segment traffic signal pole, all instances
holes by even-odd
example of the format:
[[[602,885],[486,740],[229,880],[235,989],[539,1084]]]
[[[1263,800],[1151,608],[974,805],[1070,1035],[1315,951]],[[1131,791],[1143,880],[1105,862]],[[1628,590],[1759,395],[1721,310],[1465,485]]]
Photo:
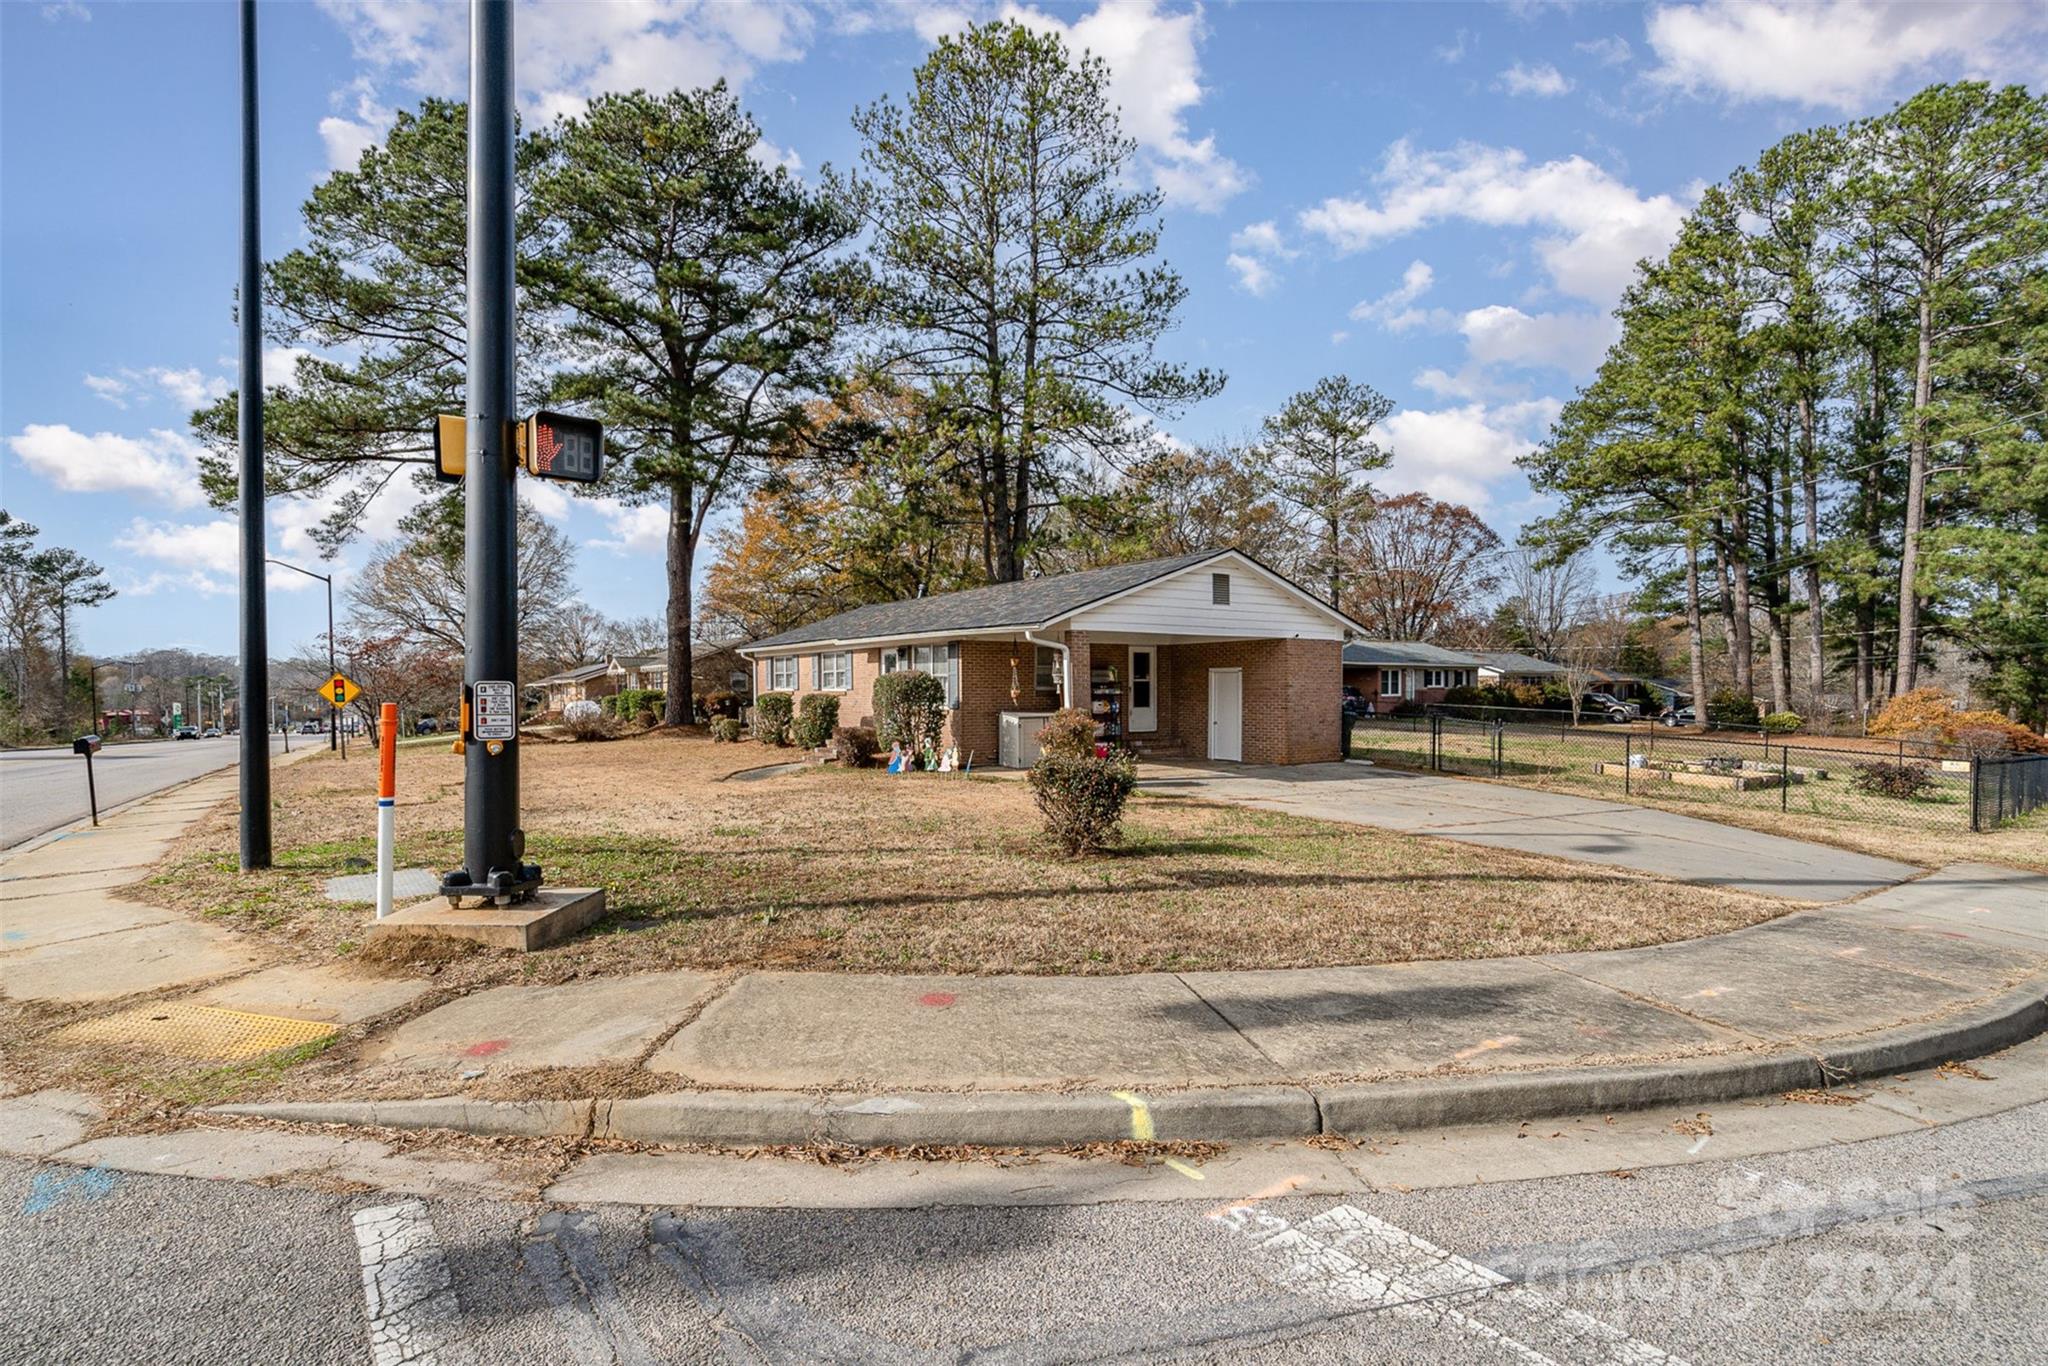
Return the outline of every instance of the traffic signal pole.
[[[468,134],[468,370],[464,488],[466,524],[465,777],[465,867],[445,875],[441,891],[451,899],[479,896],[502,904],[523,898],[539,887],[540,869],[526,864],[518,810],[516,468],[511,442],[516,415],[515,348],[513,7],[510,0],[472,0]]]
[[[265,561],[263,384],[260,303],[260,226],[256,0],[240,0],[242,174],[242,211],[239,298],[240,345],[238,414],[240,595],[238,771],[240,868],[248,871],[272,866],[270,756],[267,728],[251,719],[269,716]]]

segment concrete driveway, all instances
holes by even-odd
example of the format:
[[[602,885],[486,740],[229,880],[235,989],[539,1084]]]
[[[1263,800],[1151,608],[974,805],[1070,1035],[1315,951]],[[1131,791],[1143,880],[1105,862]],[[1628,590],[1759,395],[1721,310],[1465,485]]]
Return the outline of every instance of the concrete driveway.
[[[1154,792],[1177,792],[1322,819],[1425,834],[1481,845],[1643,870],[1702,884],[1731,887],[1810,902],[1832,902],[1864,895],[1919,876],[1925,870],[1912,865],[1648,808],[1501,784],[1484,783],[1350,762],[1282,767],[1147,764],[1141,772],[1141,787]]]

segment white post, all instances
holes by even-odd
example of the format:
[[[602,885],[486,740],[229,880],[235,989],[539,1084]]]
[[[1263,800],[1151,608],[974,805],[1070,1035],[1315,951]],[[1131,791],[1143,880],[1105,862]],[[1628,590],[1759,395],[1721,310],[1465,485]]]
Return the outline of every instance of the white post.
[[[377,806],[376,918],[382,920],[392,912],[395,845],[395,747],[398,725],[398,709],[395,703],[385,702],[380,705],[379,746],[379,791]]]
[[[393,902],[395,823],[395,799],[381,796],[378,800],[377,821],[377,860],[376,917],[381,920],[391,913]]]

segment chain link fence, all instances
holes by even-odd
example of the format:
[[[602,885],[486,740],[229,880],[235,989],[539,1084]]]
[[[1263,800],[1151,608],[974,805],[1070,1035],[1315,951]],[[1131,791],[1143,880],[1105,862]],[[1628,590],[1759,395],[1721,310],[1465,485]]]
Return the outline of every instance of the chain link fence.
[[[1555,713],[1488,708],[1489,716],[1452,715],[1440,709],[1412,717],[1360,718],[1353,727],[1351,753],[1386,765],[1475,777],[1663,807],[1735,807],[1912,830],[1986,830],[2048,802],[2048,756],[1982,758],[1941,754],[1938,748],[1913,741],[1817,741],[1740,732],[1689,733],[1652,727],[1579,725]]]

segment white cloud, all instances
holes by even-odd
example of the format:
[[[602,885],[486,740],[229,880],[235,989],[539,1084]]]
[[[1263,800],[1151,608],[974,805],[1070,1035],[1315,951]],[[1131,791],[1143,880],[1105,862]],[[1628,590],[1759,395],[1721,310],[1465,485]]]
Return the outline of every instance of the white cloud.
[[[1631,278],[1637,258],[1661,255],[1675,236],[1685,207],[1671,195],[1644,196],[1580,155],[1532,165],[1521,150],[1464,142],[1446,151],[1419,151],[1405,138],[1389,147],[1375,180],[1380,189],[1379,199],[1333,197],[1299,215],[1302,226],[1346,252],[1363,250],[1454,218],[1497,227],[1530,227],[1549,230],[1533,244],[1554,285],[1563,292],[1604,305],[1615,300]]]
[[[1469,29],[1460,28],[1451,43],[1435,48],[1435,54],[1440,61],[1449,64],[1456,64],[1466,56],[1474,45],[1475,37]]]
[[[114,540],[115,547],[135,557],[173,566],[166,570],[152,570],[121,585],[122,592],[139,597],[163,591],[195,592],[210,596],[232,595],[239,590],[239,550],[238,519],[231,517],[218,517],[204,523],[181,523],[135,518]],[[315,580],[274,565],[266,567],[266,585],[269,592],[297,592],[322,588]]]
[[[1187,129],[1187,115],[1203,98],[1198,42],[1205,32],[1199,7],[1178,14],[1161,12],[1157,0],[1103,0],[1093,12],[1069,23],[1029,7],[1006,5],[1003,16],[1040,30],[1058,33],[1072,49],[1089,51],[1104,61],[1109,69],[1108,98],[1120,111],[1123,130],[1139,144],[1141,161],[1170,202],[1205,212],[1215,212],[1252,182],[1248,173],[1216,149],[1213,135],[1195,139]]]
[[[40,14],[45,22],[57,22],[68,19],[74,19],[83,22],[90,22],[92,17],[90,10],[78,0],[59,0],[55,3],[46,3],[41,7]]]
[[[199,448],[198,442],[174,430],[159,429],[140,439],[104,432],[88,435],[63,424],[28,424],[20,434],[8,438],[8,445],[22,464],[62,491],[78,493],[134,493],[161,500],[175,506],[195,506],[204,501],[197,478]]]
[[[195,367],[180,369],[157,366],[143,372],[166,394],[185,408],[197,408],[225,395],[231,387],[225,378],[215,375],[207,375]]]
[[[1612,319],[1598,314],[1570,313],[1529,314],[1512,306],[1493,305],[1466,312],[1458,324],[1472,361],[1482,366],[1502,365],[1529,368],[1558,368],[1576,377],[1589,376],[1596,370],[1608,347],[1618,337],[1618,327]]]
[[[1625,64],[1632,59],[1633,51],[1627,40],[1615,35],[1574,43],[1575,50],[1592,56],[1603,65],[1612,66]]]
[[[1646,36],[1661,62],[1650,74],[1656,83],[1696,95],[1719,96],[1733,101],[1780,100],[1847,111],[1873,108],[1902,80],[1940,76],[2038,80],[2048,71],[2048,7],[2039,0],[1942,0],[1938,3],[1881,3],[1876,0],[1710,0],[1704,5],[1660,5],[1646,19]]]
[[[570,496],[552,481],[541,479],[521,479],[519,497],[544,518],[557,523],[565,523],[570,515],[572,503]]]
[[[1433,269],[1425,262],[1419,259],[1410,263],[1404,272],[1401,283],[1389,292],[1374,299],[1364,300],[1353,306],[1348,315],[1355,320],[1366,321],[1376,320],[1389,331],[1403,332],[1433,320],[1430,315],[1410,306],[1432,287],[1435,279]]]
[[[587,544],[619,553],[665,557],[669,522],[669,509],[662,503],[627,504],[613,498],[591,499],[591,505],[607,523],[610,535],[590,540]]]
[[[1238,288],[1257,297],[1265,297],[1278,282],[1279,277],[1264,262],[1253,256],[1233,251],[1226,258],[1226,264],[1236,274]]]
[[[1271,219],[1248,224],[1232,234],[1231,245],[1238,250],[1283,259],[1292,259],[1300,253],[1286,244],[1275,222]]]
[[[579,0],[531,0],[517,9],[518,96],[527,115],[541,120],[580,110],[593,95],[610,91],[702,87],[722,79],[740,91],[763,64],[793,61],[803,56],[815,23],[811,9],[791,4],[693,3],[689,0],[643,0],[639,3],[590,4]],[[342,93],[357,96],[354,118],[322,121],[331,161],[347,153],[366,130],[383,131],[369,111],[384,113],[375,82],[392,81],[414,93],[462,97],[467,85],[467,6],[404,0],[319,0],[322,7],[346,33],[367,74]]]
[[[1340,345],[1350,338],[1351,333],[1347,330],[1340,329],[1330,332],[1330,345],[1335,346]]]
[[[750,156],[758,163],[770,170],[784,169],[794,174],[800,173],[804,165],[799,154],[792,149],[784,148],[763,137],[758,139],[749,150]]]
[[[85,387],[97,396],[119,408],[127,408],[125,397],[129,389],[128,382],[119,377],[98,375],[87,372],[82,379]]]
[[[1420,490],[1442,500],[1458,502],[1483,510],[1488,504],[1493,483],[1514,471],[1514,460],[1532,450],[1562,406],[1557,399],[1543,398],[1498,405],[1476,402],[1437,411],[1397,410],[1382,426],[1395,454],[1384,487]]]
[[[285,346],[270,346],[263,349],[260,362],[263,384],[266,389],[294,383],[299,360],[313,358],[315,353],[304,348]]]
[[[1574,84],[1554,66],[1548,63],[1528,65],[1518,62],[1498,74],[1497,87],[1514,96],[1530,95],[1545,99],[1569,93]]]

